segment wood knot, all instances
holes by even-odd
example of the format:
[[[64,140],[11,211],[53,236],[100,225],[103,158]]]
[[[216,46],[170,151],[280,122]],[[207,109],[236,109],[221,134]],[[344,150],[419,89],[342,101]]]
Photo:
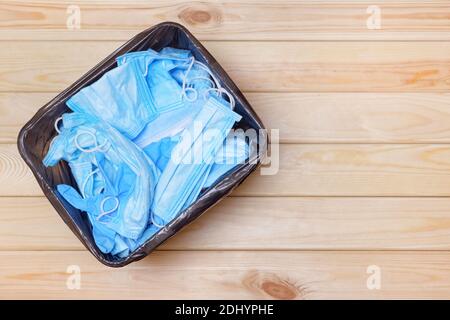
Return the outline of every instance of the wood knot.
[[[296,298],[297,294],[297,291],[295,287],[294,288],[291,284],[284,282],[286,281],[280,282],[276,282],[268,280],[264,281],[261,285],[262,290],[263,290],[268,294],[273,297],[277,299],[285,299],[290,300]]]
[[[210,6],[204,5],[196,5],[198,6],[193,6],[185,8],[180,12],[178,16],[180,20],[189,25],[194,26],[203,25],[207,24],[220,23],[221,19],[221,15],[218,9],[216,9]]]
[[[283,279],[274,273],[262,272],[257,271],[253,270],[246,274],[243,281],[244,285],[251,290],[261,292],[265,295],[272,297],[270,298],[289,300],[299,298],[303,298],[306,293],[306,289],[301,286],[297,285],[286,279]]]

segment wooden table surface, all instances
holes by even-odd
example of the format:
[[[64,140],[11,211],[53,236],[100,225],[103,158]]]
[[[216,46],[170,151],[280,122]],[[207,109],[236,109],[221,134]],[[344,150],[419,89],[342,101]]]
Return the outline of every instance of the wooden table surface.
[[[313,1],[244,0],[199,2],[134,0],[2,1],[0,8],[0,298],[263,298],[306,299],[329,298],[450,298],[450,1]],[[219,61],[248,98],[268,128],[280,129],[280,167],[277,175],[265,176],[255,173],[227,199],[204,215],[145,259],[121,269],[106,268],[93,258],[65,225],[43,195],[30,171],[18,155],[16,140],[19,129],[40,107],[128,39],[145,28],[166,20],[180,22],[191,30]],[[80,30],[72,22],[78,7],[81,14]],[[67,285],[78,271],[81,287]]]

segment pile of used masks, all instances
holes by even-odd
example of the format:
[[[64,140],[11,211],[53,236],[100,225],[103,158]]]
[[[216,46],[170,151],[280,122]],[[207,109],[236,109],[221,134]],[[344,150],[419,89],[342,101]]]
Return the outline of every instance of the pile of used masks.
[[[158,52],[151,50],[127,53],[117,59],[117,67],[104,74],[99,80],[76,93],[65,103],[73,112],[64,114],[54,123],[58,134],[52,141],[43,162],[45,166],[54,166],[61,160],[66,160],[79,189],[63,184],[57,186],[58,192],[73,206],[85,212],[91,224],[95,242],[102,252],[123,258],[127,256],[193,203],[199,196],[202,190],[211,186],[223,175],[248,158],[249,150],[244,136],[231,134],[231,129],[241,117],[233,111],[235,102],[233,97],[222,87],[207,66],[195,60],[190,51],[167,47]]]

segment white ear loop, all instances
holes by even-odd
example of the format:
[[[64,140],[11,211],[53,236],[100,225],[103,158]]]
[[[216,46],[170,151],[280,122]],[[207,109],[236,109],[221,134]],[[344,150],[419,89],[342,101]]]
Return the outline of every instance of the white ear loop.
[[[220,83],[220,82],[214,75],[208,67],[204,64],[198,61],[196,61],[194,62],[198,65],[205,71],[209,74],[214,81],[214,84],[215,82],[217,88],[221,88]]]
[[[210,88],[206,90],[205,95],[205,97],[207,93],[211,91],[214,91],[218,93],[218,95],[222,94],[226,94],[228,96],[230,103],[231,110],[233,110],[235,106],[235,100],[233,96],[227,91],[223,88]]]
[[[172,57],[168,56],[161,56],[153,58],[156,59],[169,59],[179,61],[184,61],[189,62],[188,68],[183,78],[181,96],[185,99],[190,102],[192,102],[196,101],[198,97],[198,93],[196,89],[187,86],[187,76],[191,69],[195,61],[194,57],[185,59]],[[148,71],[150,64],[146,64],[146,67],[143,75],[145,78],[148,74]],[[188,94],[186,93],[191,92],[195,95],[191,99]]]
[[[102,145],[98,145],[98,143],[96,135],[94,133],[87,131],[82,131],[84,132],[79,132],[75,137],[74,142],[76,147],[82,152],[90,153],[98,151],[102,152],[106,152],[107,150],[108,149],[103,149],[107,144],[108,141],[105,141]],[[88,135],[92,137],[94,141],[94,145],[96,145],[91,149],[84,149],[84,148],[80,146],[79,141],[78,141],[80,136],[84,135]]]
[[[82,190],[83,196],[85,195],[86,187],[88,181],[90,177],[94,177],[92,176],[100,171],[97,169],[94,170],[88,174],[88,175],[85,179],[82,185],[81,192]]]
[[[154,215],[154,214],[151,210],[150,215],[150,217],[152,224],[160,228],[162,228],[166,225],[161,225],[155,222]]]
[[[80,151],[88,153],[95,152],[95,151],[106,152],[108,149],[103,149],[106,145],[108,141],[105,141],[102,145],[98,145],[97,138],[95,134],[88,131],[84,131],[77,134],[74,140],[75,145]],[[113,196],[109,196],[104,198],[100,204],[100,208],[101,212],[100,214],[96,219],[99,221],[102,217],[115,211],[118,209],[120,202],[118,198]],[[80,146],[79,141],[79,137],[84,134],[93,137],[95,147],[91,149],[85,149]],[[92,176],[100,171],[96,169],[90,172],[84,181],[81,188],[84,197],[85,194],[87,183]],[[105,202],[111,199],[115,199],[115,206],[111,210],[105,211],[104,208]],[[60,117],[55,120],[54,127],[58,134],[62,133],[58,126],[59,122],[64,118]],[[52,139],[51,144],[53,143],[54,139]]]
[[[194,64],[196,64],[202,69],[208,73],[213,80],[205,77],[196,77],[190,80],[205,80],[210,82],[215,86],[218,93],[227,95],[228,96],[232,111],[235,105],[235,100],[233,96],[226,90],[220,85],[220,82],[211,71],[203,62],[197,61],[194,57],[188,58],[179,58],[173,57],[169,55],[162,55],[154,58],[155,59],[169,59],[177,61],[184,61],[189,62],[188,67],[183,77],[182,88],[181,94],[183,98],[190,102],[195,102],[198,98],[198,93],[197,89],[187,86],[187,78]],[[147,64],[144,73],[145,78],[148,74],[148,69],[150,64]],[[194,93],[194,97],[189,98],[188,92]]]
[[[195,88],[189,87],[187,87],[183,89],[182,94],[185,100],[187,100],[189,102],[193,102],[197,100],[198,98],[198,92]],[[188,92],[192,92],[194,95],[194,97],[190,98],[189,97],[187,93]]]
[[[63,117],[59,117],[55,120],[54,127],[55,129],[58,134],[62,133],[61,132],[61,129],[60,131],[58,124],[59,126],[59,122],[63,119]]]
[[[188,67],[185,73],[184,74],[182,84],[182,89],[181,94],[183,98],[190,102],[197,100],[198,96],[197,90],[193,88],[187,88],[187,77],[195,61],[194,57],[193,56],[190,60]],[[185,93],[189,90],[186,89],[189,89],[194,92],[195,92],[195,99],[189,99],[188,95]]]
[[[82,185],[82,188],[81,189],[84,197],[85,194],[87,182],[88,182],[89,178],[93,177],[93,175],[99,172],[99,169],[96,169],[94,170],[88,174],[88,175],[84,181]],[[102,187],[100,192],[102,192],[104,189],[104,187]]]
[[[99,216],[97,216],[96,220],[99,221],[102,217],[111,213],[117,210],[119,206],[120,202],[118,198],[114,196],[107,196],[102,200],[100,204],[100,208],[101,212]],[[104,211],[104,205],[106,202],[107,201],[111,199],[114,199],[115,201],[115,206],[111,209],[107,211]]]
[[[215,91],[219,94],[224,94],[228,97],[231,109],[233,110],[235,106],[235,100],[233,96],[225,89],[221,86],[219,81],[214,75],[208,67],[204,64],[198,61],[197,62],[193,56],[189,65],[185,73],[183,78],[182,89],[182,95],[187,101],[192,102],[198,99],[198,92],[195,88],[187,87],[187,79],[190,72],[194,64],[196,64],[202,69],[208,73],[213,80],[205,77],[196,77],[190,80],[195,80],[199,79],[202,80],[206,80],[212,83],[213,87],[206,90],[205,94],[211,91]],[[194,98],[188,98],[187,91],[195,92]]]
[[[101,201],[100,205],[100,209],[101,213],[97,216],[96,220],[98,221],[103,217],[117,210],[120,204],[120,202],[118,198],[114,196],[107,196]],[[88,174],[82,185],[82,187],[83,197],[85,194],[85,189],[89,178],[93,177],[93,175],[99,172],[98,168]],[[111,199],[115,199],[115,206],[111,209],[107,211],[104,210],[104,206],[106,202],[107,201]],[[102,188],[103,192],[104,188]]]

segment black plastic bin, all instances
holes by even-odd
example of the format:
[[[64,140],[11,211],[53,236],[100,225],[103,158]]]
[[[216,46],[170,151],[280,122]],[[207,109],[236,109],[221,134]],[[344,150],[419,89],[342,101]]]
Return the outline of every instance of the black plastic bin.
[[[258,167],[267,148],[267,137],[264,133],[264,139],[253,139],[250,143],[259,150],[251,161],[238,166],[212,187],[202,192],[198,200],[126,258],[118,258],[111,255],[102,253],[97,247],[93,238],[90,224],[85,214],[73,207],[62,198],[55,189],[57,185],[63,183],[77,187],[66,162],[60,161],[57,166],[49,168],[44,167],[42,160],[46,154],[52,139],[57,134],[54,128],[54,123],[56,119],[69,110],[65,103],[70,97],[84,87],[98,80],[103,74],[116,66],[115,58],[127,52],[145,50],[150,48],[158,51],[165,46],[191,50],[196,59],[208,65],[220,82],[236,99],[235,111],[244,117],[234,128],[254,129],[258,132],[265,127],[241,92],[218,63],[193,35],[185,28],[177,23],[165,22],[148,29],[137,35],[115,51],[77,81],[62,92],[38,111],[28,123],[21,130],[18,137],[18,146],[20,154],[32,171],[44,193],[63,220],[92,254],[102,263],[111,267],[121,267],[143,258],[175,233],[199,216],[223,198],[244,181],[247,176]]]

